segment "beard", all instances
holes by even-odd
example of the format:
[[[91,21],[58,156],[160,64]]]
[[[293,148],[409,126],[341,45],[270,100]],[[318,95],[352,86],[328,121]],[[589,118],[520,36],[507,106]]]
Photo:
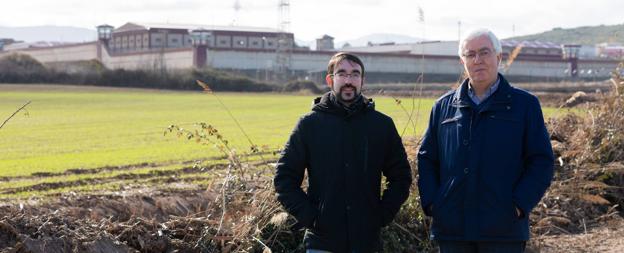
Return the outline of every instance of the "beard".
[[[352,85],[348,84],[347,84],[343,86],[338,91],[334,90],[334,94],[338,100],[339,101],[345,103],[351,103],[355,101],[361,94],[361,92]],[[350,89],[350,91],[344,91],[348,89]]]

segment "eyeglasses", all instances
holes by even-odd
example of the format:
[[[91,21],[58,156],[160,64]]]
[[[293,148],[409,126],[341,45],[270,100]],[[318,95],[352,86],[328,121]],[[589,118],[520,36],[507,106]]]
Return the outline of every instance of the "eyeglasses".
[[[471,51],[462,55],[464,58],[470,61],[473,61],[477,59],[484,59],[490,57],[492,54],[493,56],[493,51],[490,49],[483,49],[477,52]]]
[[[332,75],[333,76],[338,79],[345,79],[349,78],[353,79],[358,80],[361,78],[361,73],[357,72],[354,72],[350,74],[344,72],[340,72]]]

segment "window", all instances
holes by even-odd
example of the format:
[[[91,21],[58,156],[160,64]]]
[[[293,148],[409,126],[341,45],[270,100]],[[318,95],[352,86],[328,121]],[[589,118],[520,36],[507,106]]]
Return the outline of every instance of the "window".
[[[172,41],[170,42],[174,43],[178,43],[178,39],[176,38],[174,38],[170,40]]]
[[[254,46],[258,46],[259,45],[258,41],[253,41],[252,44]]]
[[[221,40],[218,42],[222,45],[226,45],[227,43],[227,41],[225,40]]]

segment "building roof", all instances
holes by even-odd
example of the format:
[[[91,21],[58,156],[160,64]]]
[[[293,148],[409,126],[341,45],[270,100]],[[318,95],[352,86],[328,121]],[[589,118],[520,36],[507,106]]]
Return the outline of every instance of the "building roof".
[[[189,24],[181,24],[159,23],[147,23],[133,22],[129,22],[125,24],[114,30],[114,32],[120,32],[140,30],[161,29],[179,29],[191,31],[191,30],[202,29],[217,31],[228,31],[251,32],[278,33],[281,31],[273,28],[258,27],[238,26],[217,26],[211,25]]]
[[[518,45],[522,43],[524,48],[529,48],[550,49],[561,49],[561,45],[552,42],[532,41],[528,41],[508,40],[501,40],[501,46],[504,47],[510,47],[514,48],[518,46]]]
[[[45,41],[38,41],[36,42],[21,42],[10,44],[4,45],[4,50],[8,51],[15,50],[30,48],[40,48],[55,47],[68,45],[79,44],[81,43],[67,42]]]

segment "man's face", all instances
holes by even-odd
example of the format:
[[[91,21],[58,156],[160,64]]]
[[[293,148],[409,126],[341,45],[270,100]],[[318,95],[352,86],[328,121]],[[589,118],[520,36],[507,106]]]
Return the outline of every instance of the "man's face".
[[[334,69],[334,73],[329,73],[326,77],[327,83],[338,99],[342,102],[348,105],[352,103],[361,93],[363,82],[362,71],[361,66],[354,62],[344,59],[337,64]]]
[[[484,35],[467,41],[464,45],[461,61],[470,79],[472,85],[483,87],[493,84],[497,80],[498,66],[502,56],[496,52],[491,42],[486,35]]]

